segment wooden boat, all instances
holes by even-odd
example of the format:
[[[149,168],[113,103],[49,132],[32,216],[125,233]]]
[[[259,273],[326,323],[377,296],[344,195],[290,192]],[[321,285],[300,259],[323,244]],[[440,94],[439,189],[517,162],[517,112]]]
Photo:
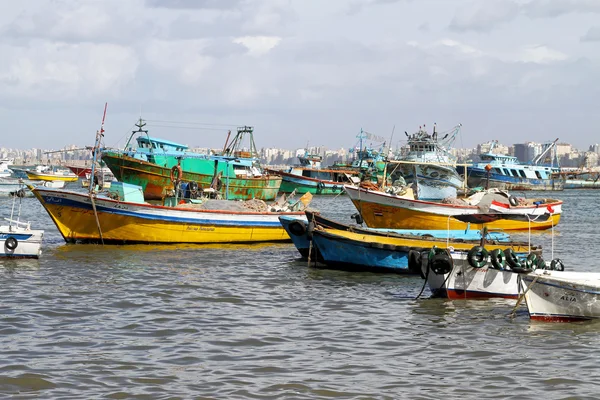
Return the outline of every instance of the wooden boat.
[[[479,229],[486,227],[490,230],[543,230],[551,228],[559,223],[562,207],[562,201],[553,199],[540,198],[530,199],[517,198],[499,190],[495,189],[477,193],[463,200],[457,200],[453,203],[431,202],[418,200],[405,196],[354,186],[345,186],[344,188],[367,226],[374,228],[451,230],[463,230],[468,228]]]
[[[306,153],[302,156],[298,157],[300,161],[300,165],[291,167],[285,171],[272,169],[268,169],[269,172],[281,176],[282,180],[281,186],[279,190],[283,193],[290,193],[295,192],[301,194],[308,192],[312,194],[323,195],[336,195],[344,193],[343,188],[344,184],[355,184],[360,182],[359,173],[357,169],[327,168],[322,168],[321,163],[322,157],[318,155]]]
[[[524,296],[531,320],[536,320],[565,322],[600,318],[600,273],[586,272],[554,271],[544,271],[538,274],[522,275],[520,289]]]
[[[253,128],[245,126],[238,128],[238,132],[231,142],[227,141],[225,145],[223,155],[204,155],[191,152],[186,145],[150,137],[144,128],[145,124],[141,119],[137,125],[138,130],[133,131],[124,151],[104,149],[102,153],[102,160],[112,172],[117,180],[142,187],[146,200],[162,200],[172,192],[176,182],[196,182],[200,189],[215,188],[224,199],[237,200],[258,199],[268,201],[275,200],[281,184],[281,176],[270,175],[263,170],[259,163],[253,137]],[[250,152],[241,151],[243,137],[250,137]],[[132,148],[129,143],[137,133],[137,149]]]
[[[50,168],[51,167],[38,166],[35,171],[33,170],[26,170],[27,178],[33,181],[39,180],[44,181],[52,181],[75,182],[80,178],[78,176],[69,172],[62,170]]]
[[[475,163],[466,167],[467,182],[469,187],[480,187],[497,188],[505,190],[547,190],[560,191],[564,189],[564,181],[556,175],[560,170],[559,166],[540,163],[544,158],[555,146],[558,139],[553,142],[548,143],[544,151],[530,163],[522,163],[518,161],[517,157],[493,153],[493,149],[498,142],[491,142],[490,150],[480,155],[481,162]],[[457,165],[457,171],[465,175],[465,167]]]
[[[175,199],[174,206],[152,205],[145,202],[141,187],[120,182],[113,182],[107,194],[88,194],[74,191],[37,187],[29,187],[52,219],[66,242],[71,243],[98,242],[119,244],[140,243],[247,243],[273,241],[286,241],[290,239],[278,220],[278,216],[287,215],[293,216],[306,220],[303,210],[311,199],[301,199],[294,205],[299,207],[298,211],[268,211],[272,209],[287,209],[276,204],[263,211],[254,211],[259,200],[251,200],[247,207],[245,202],[200,199]],[[178,204],[183,200],[185,204]]]
[[[406,146],[402,148],[402,153],[396,156],[394,160],[388,162],[386,174],[392,182],[400,179],[415,189],[415,198],[422,200],[439,200],[450,197],[456,197],[458,190],[466,188],[466,183],[456,170],[456,158],[449,153],[462,124],[457,125],[448,132],[437,132],[434,124],[433,133],[428,133],[424,125],[417,132],[410,135],[405,132],[408,138]]]
[[[13,219],[16,201],[16,197],[13,197],[13,204],[10,217],[3,219],[8,222],[8,225],[0,225],[0,258],[39,258],[41,255],[41,248],[44,232],[43,230],[32,230],[29,222],[24,222],[20,221],[20,214],[21,206],[19,204],[17,218]]]
[[[429,237],[421,235],[395,235],[385,236],[323,228],[317,225],[312,232],[312,241],[324,263],[329,266],[374,271],[381,271],[419,274],[420,270],[416,268],[409,268],[409,251],[428,251],[434,247],[452,249],[452,251],[467,251],[479,245],[479,241],[448,238]],[[485,247],[490,250],[511,248],[515,253],[522,253],[530,251],[539,251],[538,247],[522,242],[486,241]]]
[[[86,167],[72,166],[68,165],[67,168],[68,168],[76,175],[81,178],[87,178],[91,172],[91,168],[90,167]]]

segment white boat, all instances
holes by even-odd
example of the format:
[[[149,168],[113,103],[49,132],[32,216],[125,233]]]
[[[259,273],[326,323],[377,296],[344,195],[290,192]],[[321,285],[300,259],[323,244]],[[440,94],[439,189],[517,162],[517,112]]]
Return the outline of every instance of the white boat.
[[[0,257],[5,258],[39,258],[41,254],[41,247],[44,231],[42,230],[32,230],[29,222],[20,222],[21,199],[19,199],[19,205],[17,218],[13,219],[16,201],[16,197],[14,197],[10,218],[3,219],[8,222],[8,225],[0,225]]]
[[[486,253],[482,256],[481,247],[475,247],[469,252],[457,252],[439,249],[430,254],[424,252],[421,256],[423,261],[420,265],[422,276],[426,279],[433,296],[454,299],[495,298],[511,298],[515,299],[519,297],[519,276],[528,277],[547,272],[559,272],[557,271],[549,271],[545,268],[554,268],[555,264],[544,262],[537,254],[542,250],[532,246],[529,254],[514,255],[522,261],[527,257],[540,268],[531,267],[512,267],[502,260],[498,261],[496,252]],[[508,257],[503,255],[504,261]]]
[[[14,160],[15,159],[9,158],[3,158],[5,159],[0,159],[0,178],[8,178],[12,176],[12,170],[8,167],[13,164]]]
[[[536,320],[565,322],[600,318],[600,273],[588,272],[553,271],[543,271],[538,274],[524,275],[520,277],[520,288],[524,296],[531,320]]]
[[[389,161],[387,168],[391,181],[404,180],[409,185],[413,187],[415,198],[422,200],[441,200],[447,198],[456,198],[457,190],[466,188],[466,183],[456,170],[456,158],[450,154],[451,146],[460,130],[461,123],[447,132],[437,133],[435,123],[432,134],[428,133],[425,127],[419,127],[418,131],[410,136],[407,132],[407,145],[399,156],[395,156],[396,160]]]

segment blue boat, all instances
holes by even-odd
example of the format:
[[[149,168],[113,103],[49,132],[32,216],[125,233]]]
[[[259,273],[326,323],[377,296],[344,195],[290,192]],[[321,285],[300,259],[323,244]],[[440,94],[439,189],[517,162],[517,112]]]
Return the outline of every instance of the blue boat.
[[[419,274],[421,270],[420,268],[419,255],[429,251],[434,247],[467,253],[482,244],[478,241],[468,241],[457,239],[444,239],[420,236],[402,236],[398,235],[388,236],[376,235],[330,229],[316,228],[311,231],[313,247],[317,248],[324,264],[333,268],[367,271]],[[524,242],[510,242],[486,241],[485,246],[488,251],[502,250],[508,247],[513,249],[514,253],[525,253],[536,247]]]
[[[318,213],[306,211],[307,220],[312,221],[314,226],[317,226],[323,229],[330,229],[340,231],[345,231],[384,238],[426,241],[431,242],[430,247],[434,245],[445,246],[448,244],[448,240],[458,243],[468,243],[470,247],[480,242],[482,237],[480,230],[455,231],[417,230],[383,229],[364,228],[344,224],[323,217]],[[299,220],[295,218],[286,216],[280,216],[279,220],[303,258],[307,260],[310,250],[312,260],[322,261],[319,247],[313,245],[311,250],[311,240],[308,233],[309,229],[307,221]],[[487,241],[507,243],[510,241],[510,236],[502,232],[488,232],[486,236]]]
[[[489,151],[480,155],[481,161],[466,167],[467,181],[468,187],[497,188],[504,190],[550,190],[559,191],[564,189],[564,181],[559,173],[561,168],[557,165],[540,163],[544,158],[555,146],[558,139],[548,144],[545,150],[530,163],[521,163],[517,157],[492,153],[497,141],[492,142]],[[457,171],[464,175],[465,167],[457,165]]]

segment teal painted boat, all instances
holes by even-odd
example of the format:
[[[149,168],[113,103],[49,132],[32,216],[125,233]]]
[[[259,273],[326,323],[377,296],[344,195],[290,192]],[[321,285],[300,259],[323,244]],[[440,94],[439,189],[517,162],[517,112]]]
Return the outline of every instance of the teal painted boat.
[[[119,181],[141,186],[146,200],[161,200],[173,193],[176,182],[197,182],[199,190],[215,190],[224,199],[238,200],[257,199],[268,201],[276,199],[282,181],[281,177],[267,172],[260,166],[253,136],[253,128],[246,126],[238,128],[237,133],[230,143],[228,137],[222,155],[204,155],[191,152],[186,145],[151,137],[144,128],[145,124],[141,118],[123,151],[104,149],[102,153],[102,160]],[[250,140],[250,151],[241,151],[245,135]],[[137,148],[131,147],[131,141],[136,134]]]

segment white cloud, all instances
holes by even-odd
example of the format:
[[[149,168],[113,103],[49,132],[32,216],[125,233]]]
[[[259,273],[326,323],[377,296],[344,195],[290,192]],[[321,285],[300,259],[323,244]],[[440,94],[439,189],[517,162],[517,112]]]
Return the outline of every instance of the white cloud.
[[[589,29],[584,36],[581,37],[581,41],[584,42],[600,42],[600,26],[594,26]]]
[[[281,40],[281,37],[258,36],[245,36],[243,37],[238,37],[233,40],[234,43],[241,44],[247,48],[250,55],[255,56],[260,56],[266,54],[276,46],[278,45]]]
[[[519,5],[512,1],[502,0],[487,0],[485,1],[475,1],[467,4],[459,9],[456,13],[449,26],[451,30],[460,32],[472,30],[475,31],[490,31],[498,25],[513,20],[519,13]]]
[[[568,57],[567,55],[559,51],[550,48],[544,45],[536,45],[532,46],[528,46],[522,49],[519,55],[518,61],[530,62],[534,63],[543,64],[566,60]]]

